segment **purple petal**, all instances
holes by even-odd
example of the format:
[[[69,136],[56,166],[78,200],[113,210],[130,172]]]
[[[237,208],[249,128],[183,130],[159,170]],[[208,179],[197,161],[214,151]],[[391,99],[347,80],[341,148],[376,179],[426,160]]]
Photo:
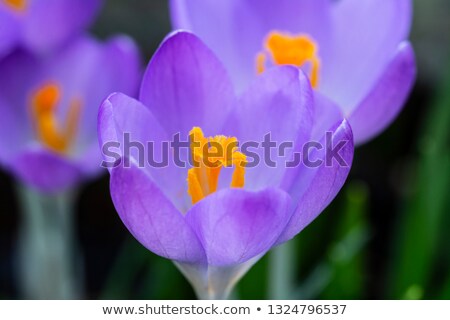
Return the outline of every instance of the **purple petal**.
[[[25,112],[17,112],[12,108],[10,104],[5,102],[3,98],[0,95],[0,137],[2,137],[0,140],[0,163],[6,166],[11,162],[13,158],[30,140],[31,132],[27,117]]]
[[[31,86],[39,77],[41,72],[37,67],[37,62],[35,58],[21,52],[17,52],[0,61],[0,112],[2,115],[0,118],[0,160],[3,164],[7,165],[17,153],[21,150],[33,139],[34,135],[31,124],[28,105],[29,103],[29,93],[25,89]]]
[[[241,150],[245,152],[243,145],[250,142],[255,142],[259,144],[258,148],[249,148],[249,151],[256,153],[259,157],[260,162],[246,167],[246,188],[253,190],[260,190],[268,186],[278,186],[286,167],[286,161],[290,159],[295,147],[304,144],[309,138],[311,133],[314,113],[312,91],[309,81],[300,69],[289,66],[282,67],[270,69],[256,79],[238,101],[238,106],[233,111],[224,131],[228,136],[236,136],[241,144]],[[286,151],[284,156],[280,156],[278,148],[272,148],[269,160],[266,154],[266,149],[261,146],[269,133],[271,141],[279,146],[283,143],[293,143]]]
[[[63,157],[39,146],[31,146],[19,154],[10,162],[10,168],[18,177],[24,183],[40,190],[40,191],[49,193],[58,192],[74,187],[82,179],[82,173],[76,164]]]
[[[283,189],[287,190],[296,204],[295,212],[282,236],[277,241],[278,245],[290,239],[300,232],[322,212],[335,197],[343,185],[348,175],[352,163],[354,147],[352,132],[347,120],[343,119],[341,114],[335,110],[338,108],[327,99],[316,93],[315,99],[316,107],[316,120],[319,126],[314,130],[313,141],[318,141],[324,148],[310,150],[308,158],[311,163],[320,160],[323,162],[319,165],[308,164],[305,162],[300,166],[291,169],[287,173],[283,182]],[[330,157],[332,153],[330,148],[336,147],[337,152],[343,162],[339,162],[337,156],[334,160]],[[340,150],[337,148],[342,140],[343,146]],[[331,144],[326,144],[328,139]]]
[[[178,167],[173,164],[171,156],[168,160],[167,152],[163,154],[163,149],[162,144],[171,141],[171,137],[165,131],[157,121],[151,112],[140,102],[120,93],[116,93],[107,98],[100,108],[98,120],[98,133],[100,146],[104,160],[112,165],[120,157],[124,156],[139,164],[147,174],[151,176],[158,186],[173,202],[179,209],[185,212],[190,205],[190,199],[188,199],[186,181],[187,173],[187,169]],[[168,163],[163,167],[159,168],[149,163],[150,156],[156,162],[161,163],[163,159],[167,159]],[[111,155],[106,154],[107,149],[103,147],[112,142],[120,143],[120,147],[109,147],[109,153],[116,153],[115,158]],[[125,134],[129,135],[129,140],[135,146],[125,146]],[[148,145],[149,142],[153,143],[153,147]],[[149,151],[154,151],[153,155],[149,154]],[[142,146],[139,151],[138,143]]]
[[[163,257],[185,263],[199,263],[205,260],[204,251],[196,235],[186,222],[183,216],[164,195],[146,173],[135,166],[129,168],[117,167],[112,170],[110,183],[112,200],[124,224],[137,240],[149,250]]]
[[[75,36],[81,33],[84,29],[90,25],[101,6],[102,0],[67,0],[63,1],[57,0],[41,0],[39,1],[29,1],[29,8],[23,24],[23,38],[24,44],[28,49],[39,52],[48,52],[56,47],[61,45]]]
[[[119,35],[113,37],[107,41],[103,52],[104,56],[104,61],[109,64],[109,76],[111,80],[111,85],[121,89],[122,92],[133,97],[137,97],[142,76],[142,57],[136,43],[129,37],[125,35]]]
[[[387,66],[376,84],[365,98],[349,116],[349,120],[352,126],[356,144],[361,144],[377,135],[385,129],[399,114],[413,86],[416,76],[416,69],[414,53],[409,41],[400,44],[394,57]]]
[[[370,91],[397,49],[400,42],[407,39],[410,28],[412,15],[411,0],[396,0],[390,1],[368,0],[364,1],[356,0],[342,0],[335,2],[333,13],[333,27],[334,33],[333,38],[327,41],[333,41],[333,47],[330,55],[321,57],[323,67],[320,87],[320,91],[330,97],[341,106],[347,115],[351,113]]]
[[[263,49],[264,40],[270,31],[275,30],[293,33],[307,33],[311,35],[318,41],[325,44],[330,30],[329,7],[329,0],[280,0],[275,2],[271,0],[233,0],[221,1],[199,0],[194,1],[180,0],[171,0],[171,10],[172,20],[174,27],[193,31],[215,52],[224,63],[229,71],[232,78],[238,89],[242,91],[256,74],[255,60],[257,53]],[[326,50],[325,46],[321,50]]]
[[[55,77],[61,79],[70,96],[76,95],[84,97],[84,107],[79,132],[77,147],[83,151],[88,146],[97,145],[97,121],[98,109],[103,100],[111,93],[118,91],[134,97],[137,95],[141,71],[141,62],[137,46],[130,39],[124,36],[116,36],[103,44],[88,38],[81,38],[77,45],[65,56],[59,60],[59,64],[54,66]]]
[[[110,93],[115,91],[130,90],[129,86],[134,84],[136,91],[136,79],[130,79],[131,84],[126,84],[118,74],[122,74],[126,79],[129,72],[138,72],[135,61],[135,53],[119,55],[116,51],[115,39],[103,44],[90,37],[81,37],[56,55],[46,60],[41,67],[44,71],[37,86],[50,81],[60,84],[63,91],[59,111],[62,118],[67,114],[67,109],[74,98],[80,99],[82,103],[82,112],[80,122],[79,133],[75,148],[79,150],[96,140],[96,121],[99,107],[101,103]],[[121,57],[123,58],[123,62],[114,64]],[[133,71],[125,71],[128,66]]]
[[[92,143],[84,148],[82,156],[77,158],[73,160],[83,174],[83,177],[87,179],[93,179],[105,172],[104,168],[101,166],[102,162],[102,157],[100,149],[99,151],[98,141],[93,141]]]
[[[145,74],[141,89],[140,99],[152,112],[160,124],[171,134],[180,132],[182,136],[187,136],[188,132],[195,126],[200,126],[206,134],[214,134],[222,125],[234,99],[233,89],[225,70],[213,53],[194,35],[186,32],[179,32],[171,35],[165,40],[152,59]]]
[[[4,115],[0,120],[2,137],[9,137],[0,142],[0,161],[7,165],[10,160],[33,142],[37,143],[33,120],[30,114],[30,101],[35,91],[42,86],[51,83],[57,83],[61,90],[61,100],[57,108],[57,116],[62,124],[65,121],[69,107],[75,98],[82,102],[82,110],[76,138],[74,145],[67,156],[67,161],[79,167],[85,176],[95,175],[101,170],[100,165],[101,154],[98,148],[97,129],[97,120],[98,108],[104,98],[113,91],[120,91],[136,94],[139,70],[138,56],[137,51],[128,39],[121,37],[115,38],[105,44],[100,43],[89,37],[80,37],[62,50],[38,60],[34,55],[19,51],[9,56],[0,63],[0,109]]]
[[[202,200],[187,213],[186,220],[196,233],[206,252],[208,265],[217,266],[224,266],[240,264],[269,250],[284,229],[291,215],[290,206],[290,196],[278,189],[269,189],[256,193],[240,189],[224,189],[213,194]]]
[[[3,58],[14,50],[18,43],[20,38],[20,26],[19,21],[4,8],[2,8],[0,3],[0,58]]]

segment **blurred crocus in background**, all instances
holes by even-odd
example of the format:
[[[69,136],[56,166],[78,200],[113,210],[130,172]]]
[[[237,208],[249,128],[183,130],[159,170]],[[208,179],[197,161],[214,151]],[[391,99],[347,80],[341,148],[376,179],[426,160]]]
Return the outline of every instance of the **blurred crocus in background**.
[[[140,66],[140,55],[134,42],[126,36],[116,36],[103,43],[89,36],[82,30],[92,19],[99,6],[100,1],[2,1],[1,14],[13,17],[15,37],[14,49],[0,61],[0,109],[2,114],[0,129],[0,164],[18,180],[18,192],[23,214],[18,247],[19,274],[21,293],[24,297],[45,299],[78,298],[82,296],[82,262],[78,252],[73,223],[74,217],[72,213],[75,203],[77,187],[84,181],[91,179],[102,172],[100,165],[101,155],[98,148],[96,122],[99,104],[111,91],[120,90],[132,95],[136,94],[141,73]],[[8,22],[2,16],[1,23]]]
[[[228,69],[235,84],[241,92],[254,77],[272,66],[288,64],[298,66],[306,71],[314,88],[337,104],[351,124],[356,144],[360,144],[376,136],[395,119],[401,110],[414,82],[416,70],[413,50],[408,38],[412,17],[411,0],[391,0],[387,1],[371,0],[231,0],[171,0],[172,23],[174,27],[193,31],[216,53]]]
[[[41,191],[49,193],[67,190],[73,187],[78,183],[102,172],[100,165],[101,154],[98,148],[96,125],[98,107],[104,98],[112,91],[118,90],[134,95],[137,91],[140,74],[140,57],[136,46],[128,37],[120,36],[103,43],[87,36],[78,38],[62,49],[44,58],[36,56],[24,51],[17,51],[0,62],[0,109],[2,114],[0,130],[0,163],[15,175],[25,184]]]
[[[239,98],[235,97],[233,85],[220,61],[195,35],[185,32],[177,32],[167,37],[150,62],[142,83],[139,102],[121,93],[112,94],[102,105],[99,115],[99,140],[103,148],[113,141],[119,159],[111,159],[111,150],[103,155],[107,162],[116,161],[110,170],[111,176],[110,185],[113,202],[123,222],[136,239],[148,249],[161,256],[172,260],[189,280],[200,298],[226,298],[237,281],[260,257],[273,247],[291,239],[319,215],[341,188],[348,174],[353,156],[353,139],[350,127],[333,103],[320,95],[314,96],[307,77],[297,67],[285,66],[268,71],[250,85]],[[302,164],[289,169],[283,161],[291,159],[294,150],[298,150],[311,139],[325,144],[326,131],[335,143],[344,142],[340,154],[345,164],[335,161],[312,168]],[[190,166],[177,165],[171,156],[167,167],[160,168],[143,161],[138,147],[129,153],[123,143],[125,134],[130,134],[131,140],[145,146],[152,141],[154,158],[164,158],[162,145],[177,134],[191,143],[181,158],[186,160],[190,152],[194,163]],[[267,132],[275,142],[293,142],[294,148],[287,151],[286,157],[272,157],[277,164],[272,168],[262,161],[265,155],[260,144],[252,150],[262,157],[256,167],[247,167],[248,156],[235,145],[230,154],[223,152],[231,143],[262,142]],[[214,150],[220,154],[212,165],[205,161]],[[328,146],[314,155],[314,159],[325,159]],[[171,149],[165,156],[173,154]]]
[[[84,32],[84,29],[90,25],[94,19],[102,4],[102,0],[17,0],[0,0],[0,58],[4,56],[18,48],[21,48],[39,54],[49,53],[61,46],[67,43],[71,39]]]

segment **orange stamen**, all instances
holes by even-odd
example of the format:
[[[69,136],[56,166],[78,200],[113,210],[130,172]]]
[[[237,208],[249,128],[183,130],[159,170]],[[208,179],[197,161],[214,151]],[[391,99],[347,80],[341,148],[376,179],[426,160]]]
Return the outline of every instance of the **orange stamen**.
[[[25,11],[25,10],[27,6],[27,0],[2,0],[3,2],[4,3],[11,8],[16,11]]]
[[[59,153],[65,153],[73,142],[75,138],[81,110],[81,102],[77,100],[73,100],[71,104],[63,127],[61,127],[56,116],[56,108],[60,98],[60,90],[58,86],[54,84],[48,84],[37,90],[32,99],[32,114],[38,138],[42,143],[51,149]]]
[[[220,172],[223,167],[235,166],[232,178],[231,187],[236,188],[243,188],[245,181],[245,172],[246,156],[237,150],[237,140],[233,137],[218,136],[205,138],[201,129],[195,126],[190,132],[191,142],[191,150],[194,167],[189,170],[187,179],[188,185],[188,193],[191,197],[192,203],[194,204],[216,191],[217,191]]]
[[[265,41],[265,51],[258,53],[256,57],[256,64],[257,74],[262,73],[265,69],[265,62],[267,55],[271,55],[272,61],[275,65],[293,65],[299,67],[301,67],[308,63],[311,64],[310,78],[311,84],[315,89],[318,85],[319,81],[320,61],[317,55],[317,45],[308,35],[303,35],[293,36],[273,31],[268,36]]]

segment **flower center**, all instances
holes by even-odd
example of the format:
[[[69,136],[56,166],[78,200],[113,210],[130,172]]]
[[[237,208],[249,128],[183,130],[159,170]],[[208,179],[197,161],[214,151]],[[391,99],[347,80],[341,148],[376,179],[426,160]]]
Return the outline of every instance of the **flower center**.
[[[301,35],[293,36],[288,34],[275,31],[273,31],[266,37],[264,45],[265,50],[258,53],[256,59],[256,68],[258,74],[264,72],[267,58],[269,56],[272,60],[273,64],[278,65],[294,65],[298,67],[302,67],[309,63],[310,69],[309,75],[312,87],[317,88],[319,80],[320,60],[317,55],[318,47],[314,40],[307,35]]]
[[[64,124],[61,126],[56,115],[56,111],[60,98],[60,88],[55,84],[46,84],[37,90],[32,97],[32,117],[38,138],[45,146],[59,153],[65,153],[73,142],[76,134],[81,108],[81,102],[77,99],[73,99],[70,105]]]
[[[12,9],[16,11],[24,11],[26,8],[27,4],[27,0],[3,0],[1,1]]]
[[[193,205],[194,204],[216,191],[218,186],[219,177],[222,167],[229,167],[234,166],[230,187],[235,188],[244,188],[246,156],[237,150],[237,139],[233,137],[218,136],[206,138],[199,127],[195,127],[190,131],[191,151],[193,163],[193,168],[189,169],[187,178],[188,186],[188,193],[191,197]]]

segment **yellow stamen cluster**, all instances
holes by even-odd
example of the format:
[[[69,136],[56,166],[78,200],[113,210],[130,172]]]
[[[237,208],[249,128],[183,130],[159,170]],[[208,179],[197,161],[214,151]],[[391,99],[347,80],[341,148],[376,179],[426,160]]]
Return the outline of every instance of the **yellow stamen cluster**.
[[[220,172],[223,167],[229,167],[234,166],[231,184],[231,188],[240,188],[244,187],[245,179],[244,180],[245,172],[246,156],[237,150],[237,139],[233,137],[218,136],[206,138],[200,128],[194,127],[190,133],[193,168],[189,169],[187,178],[188,188],[188,193],[191,197],[193,205],[217,190]]]
[[[298,67],[302,67],[307,63],[311,64],[310,78],[311,84],[315,89],[318,85],[319,81],[320,61],[317,54],[317,45],[309,36],[305,35],[292,36],[278,32],[271,32],[265,40],[265,51],[258,53],[256,57],[256,67],[258,74],[264,72],[265,68],[265,64],[268,52],[274,64],[279,65],[293,65]]]
[[[27,0],[2,0],[4,4],[16,11],[23,11],[26,9],[27,5]]]
[[[73,100],[69,108],[65,123],[63,127],[60,126],[56,114],[56,108],[60,99],[60,90],[58,86],[54,84],[47,84],[40,88],[33,96],[31,105],[32,107],[32,116],[38,138],[41,142],[49,148],[59,153],[65,153],[72,143],[76,135],[77,128],[81,109],[81,102],[77,100]]]

